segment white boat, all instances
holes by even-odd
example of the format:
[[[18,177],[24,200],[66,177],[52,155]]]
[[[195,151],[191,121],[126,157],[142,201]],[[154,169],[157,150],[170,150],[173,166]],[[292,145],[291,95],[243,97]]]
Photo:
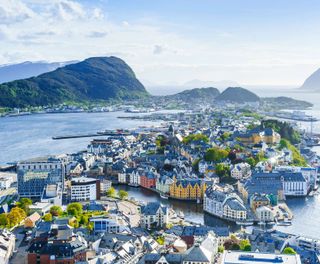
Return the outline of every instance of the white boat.
[[[237,226],[238,225],[245,226],[252,226],[254,224],[253,221],[236,221]]]
[[[168,199],[169,198],[166,194],[160,193],[160,198],[164,199]]]

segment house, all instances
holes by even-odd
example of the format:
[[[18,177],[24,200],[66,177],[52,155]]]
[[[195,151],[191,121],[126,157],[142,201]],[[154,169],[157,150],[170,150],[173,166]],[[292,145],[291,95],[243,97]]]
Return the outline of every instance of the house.
[[[170,193],[170,189],[171,183],[172,185],[174,181],[167,175],[162,175],[157,179],[156,184],[156,190],[163,194],[168,194]]]
[[[52,207],[52,204],[44,202],[37,202],[29,206],[30,213],[36,212],[40,215],[43,215],[49,212],[51,207]]]
[[[231,177],[238,180],[248,178],[251,176],[251,166],[247,163],[243,162],[241,163],[237,163],[239,164],[232,165],[230,169]]]
[[[267,195],[263,193],[256,193],[250,197],[250,206],[253,211],[255,211],[258,207],[263,206],[269,206],[271,205],[271,201],[268,195]]]
[[[41,216],[36,212],[35,212],[29,216],[25,218],[24,223],[24,227],[27,228],[31,228],[35,227],[37,222],[41,219]]]
[[[164,206],[157,202],[151,202],[146,205],[141,207],[141,218],[140,223],[141,227],[148,229],[157,228],[161,228],[165,227],[168,222],[168,208]]]

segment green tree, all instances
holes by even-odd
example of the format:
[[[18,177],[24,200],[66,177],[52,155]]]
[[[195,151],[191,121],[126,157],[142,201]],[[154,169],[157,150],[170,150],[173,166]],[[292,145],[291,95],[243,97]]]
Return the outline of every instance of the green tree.
[[[52,219],[52,214],[50,213],[48,213],[43,216],[43,220],[46,222],[51,222],[53,218]]]
[[[206,143],[210,142],[209,141],[209,139],[206,135],[200,134],[191,134],[183,138],[183,142],[184,144],[188,144],[194,141],[202,141]]]
[[[246,161],[251,167],[252,168],[256,166],[256,162],[254,158],[252,157],[248,157],[246,160]]]
[[[26,218],[26,216],[27,216],[25,211],[19,207],[16,207],[12,208],[10,212],[9,212],[7,216],[8,216],[8,220],[11,227],[16,225],[20,223],[20,222]]]
[[[240,249],[243,251],[251,251],[251,245],[249,240],[247,239],[243,239],[242,241],[241,239],[239,246],[240,244]]]
[[[83,210],[83,208],[81,204],[77,202],[73,202],[75,203],[70,203],[67,207],[67,213],[70,215],[76,216],[80,216],[82,214]]]
[[[123,200],[127,198],[128,196],[128,192],[127,192],[123,190],[119,190],[118,195],[121,200]]]
[[[111,187],[111,189],[110,187],[108,191],[107,189],[106,195],[109,197],[115,197],[116,195],[116,191],[114,187]]]
[[[283,255],[284,254],[294,255],[297,254],[295,250],[294,249],[290,247],[286,247],[283,251]]]
[[[89,217],[86,215],[82,215],[80,219],[79,224],[83,225],[87,225],[89,222]]]
[[[207,161],[211,161],[218,162],[228,157],[229,152],[225,150],[217,147],[213,147],[215,148],[209,148],[206,152],[204,156],[205,160]]]
[[[285,139],[281,139],[279,145],[279,149],[281,150],[285,148],[289,149],[292,153],[292,165],[297,166],[303,166],[301,167],[307,166],[307,162],[306,161],[301,155],[298,149],[294,146],[287,140]]]
[[[6,213],[2,213],[1,215],[0,213],[0,225],[1,227],[5,227],[10,224],[9,223],[8,217]]]
[[[62,208],[59,206],[55,205],[50,208],[50,212],[52,216],[60,216],[63,212]]]
[[[229,177],[230,173],[230,169],[229,165],[222,163],[218,163],[216,166],[216,174],[220,177]]]
[[[20,208],[25,211],[26,214],[29,214],[29,206],[32,205],[32,200],[28,198],[21,198],[17,203],[16,205]]]
[[[218,252],[221,253],[225,252],[224,251],[224,247],[223,246],[219,246],[218,248]]]

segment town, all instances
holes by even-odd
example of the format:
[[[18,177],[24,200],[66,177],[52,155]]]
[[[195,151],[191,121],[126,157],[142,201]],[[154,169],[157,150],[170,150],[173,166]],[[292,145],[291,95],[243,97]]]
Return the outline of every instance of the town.
[[[277,226],[291,226],[294,215],[286,203],[287,198],[296,197],[302,199],[308,196],[317,195],[318,183],[318,158],[308,146],[306,135],[294,123],[267,117],[257,110],[257,106],[248,104],[243,108],[226,105],[218,107],[203,107],[193,111],[180,111],[176,113],[158,113],[140,116],[122,117],[161,121],[160,126],[142,127],[124,132],[119,130],[107,136],[89,139],[87,149],[79,152],[30,159],[2,168],[1,177],[0,252],[0,263],[89,263],[139,263],[143,264],[180,263],[320,263],[320,239],[278,231]],[[182,211],[177,211],[170,205],[170,201],[177,201],[191,207],[200,206],[203,215],[210,215],[226,224],[218,226],[208,223],[198,223],[187,218]],[[151,191],[160,197],[157,201],[139,200],[129,194],[126,188]]]

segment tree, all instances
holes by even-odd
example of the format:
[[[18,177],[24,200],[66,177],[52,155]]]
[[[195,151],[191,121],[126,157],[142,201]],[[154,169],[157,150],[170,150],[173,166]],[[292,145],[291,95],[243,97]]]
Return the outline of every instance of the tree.
[[[297,254],[295,250],[294,249],[290,247],[286,247],[283,251],[283,255],[284,254],[294,255]]]
[[[218,162],[228,157],[229,152],[225,150],[217,147],[213,147],[215,148],[209,148],[206,152],[204,157],[206,161],[211,161]]]
[[[223,247],[224,245],[225,250],[240,250],[240,241],[235,237],[230,237],[232,238],[228,239],[225,241]]]
[[[8,214],[8,218],[9,224],[11,227],[16,225],[20,223],[22,220],[26,218],[26,212],[22,209],[18,207],[15,207],[11,209],[11,210]]]
[[[86,215],[82,215],[80,219],[79,224],[83,225],[87,225],[89,221],[89,217]]]
[[[255,159],[252,157],[248,157],[246,160],[246,161],[251,167],[251,168],[255,167],[256,163]]]
[[[224,247],[223,246],[219,246],[218,248],[218,252],[221,253],[225,252],[224,251]]]
[[[70,203],[67,207],[67,213],[74,216],[78,216],[82,214],[83,210],[83,208],[81,204],[77,202],[73,202],[75,203]]]
[[[0,213],[0,225],[1,227],[5,227],[9,224],[8,217],[6,213],[2,213],[1,215]]]
[[[55,205],[51,207],[50,210],[50,214],[53,216],[60,216],[63,212],[61,207],[56,205]]]
[[[240,249],[243,251],[251,251],[251,245],[249,240],[247,239],[243,239],[242,241],[241,239],[239,246],[240,244]]]
[[[29,214],[29,206],[32,205],[32,200],[28,198],[21,198],[17,203],[16,205],[20,208],[25,211],[26,214]]]
[[[210,142],[209,141],[209,139],[206,135],[200,134],[191,134],[183,138],[183,142],[184,144],[188,144],[193,141],[202,141],[206,143]]]
[[[116,195],[116,191],[114,187],[111,187],[111,189],[110,187],[108,191],[107,189],[106,195],[109,197],[115,197]]]
[[[51,222],[52,220],[52,214],[50,213],[48,213],[43,216],[43,220],[46,222]]]
[[[216,174],[220,177],[229,177],[230,173],[230,167],[226,164],[222,163],[218,163],[216,166]]]
[[[128,196],[128,192],[124,191],[125,190],[120,190],[118,193],[119,198],[122,200],[126,199]]]

